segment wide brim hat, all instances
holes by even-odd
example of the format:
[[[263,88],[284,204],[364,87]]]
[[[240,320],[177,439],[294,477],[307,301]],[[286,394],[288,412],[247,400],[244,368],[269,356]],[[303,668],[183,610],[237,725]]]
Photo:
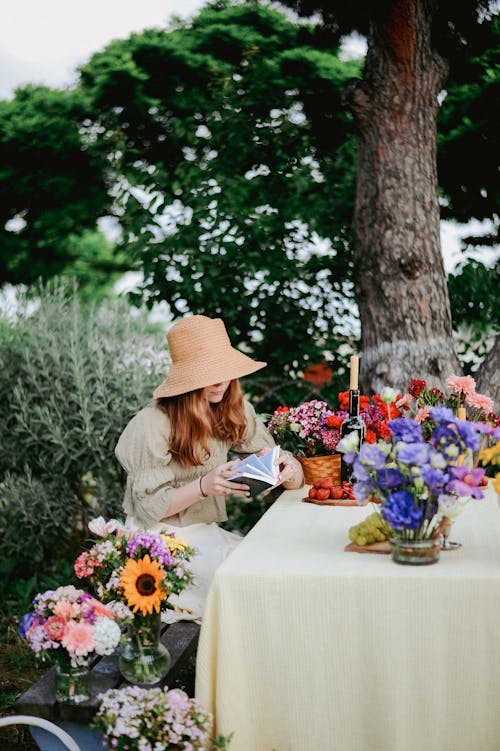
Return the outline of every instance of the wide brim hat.
[[[167,377],[153,393],[153,398],[171,397],[251,374],[266,366],[267,363],[254,360],[233,347],[230,342],[224,323],[221,319],[214,319],[201,315],[192,315],[181,320],[172,327],[166,335],[171,358],[171,364]]]

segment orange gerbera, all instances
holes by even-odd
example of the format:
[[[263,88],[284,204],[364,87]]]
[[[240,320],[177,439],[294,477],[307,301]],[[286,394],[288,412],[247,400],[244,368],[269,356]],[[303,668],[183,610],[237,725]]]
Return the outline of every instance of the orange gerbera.
[[[152,614],[153,610],[160,612],[161,603],[167,593],[160,588],[164,577],[163,571],[159,563],[151,560],[149,555],[145,555],[142,559],[136,560],[129,558],[124,567],[120,580],[128,606],[136,613],[139,609],[142,615]]]

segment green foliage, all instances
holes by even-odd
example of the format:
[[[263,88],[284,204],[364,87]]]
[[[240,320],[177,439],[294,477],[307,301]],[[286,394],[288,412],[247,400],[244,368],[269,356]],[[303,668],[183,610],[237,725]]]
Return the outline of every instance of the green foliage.
[[[85,517],[100,514],[109,516],[121,513],[124,477],[113,452],[117,439],[130,417],[150,399],[154,389],[165,376],[166,356],[157,350],[160,333],[149,324],[145,309],[132,314],[128,303],[123,300],[97,306],[82,303],[75,293],[75,287],[57,280],[49,285],[38,287],[32,299],[21,297],[19,313],[14,318],[3,315],[0,319],[0,429],[2,436],[0,459],[0,555],[16,561],[16,568],[30,577],[39,565],[49,566],[54,558],[59,560],[84,528]]]
[[[500,281],[499,277],[500,267],[498,263],[491,268],[474,259],[466,259],[448,278],[448,285],[457,352],[465,372],[469,375],[477,370],[478,365],[489,351],[500,329]]]
[[[289,375],[357,337],[351,322],[357,315],[349,283],[350,263],[348,228],[351,218],[354,186],[352,124],[340,104],[343,83],[360,69],[356,63],[341,63],[326,34],[322,38],[312,26],[297,25],[280,12],[254,4],[217,3],[202,10],[190,24],[182,23],[168,32],[150,31],[113,43],[81,69],[81,81],[87,95],[93,98],[99,118],[89,126],[88,139],[112,157],[110,163],[122,179],[120,195],[124,246],[144,272],[145,283],[139,293],[149,304],[165,298],[175,314],[191,312],[224,317],[234,342],[267,361],[272,374]]]
[[[32,283],[39,277],[46,278],[62,272],[73,262],[74,236],[80,236],[86,228],[94,229],[98,217],[105,213],[111,202],[104,179],[105,164],[91,146],[83,142],[79,124],[90,114],[89,105],[81,90],[58,91],[42,86],[28,86],[17,90],[11,101],[0,101],[0,241],[2,249],[0,260],[0,283]]]
[[[475,53],[454,74],[447,85],[446,96],[439,111],[438,128],[438,169],[440,186],[444,194],[443,217],[465,222],[472,217],[479,219],[491,218],[498,225],[498,207],[500,203],[498,173],[498,122],[493,113],[497,111],[500,94],[500,18],[496,16],[478,27]],[[496,244],[499,236],[492,233],[491,238],[482,238],[482,244]]]

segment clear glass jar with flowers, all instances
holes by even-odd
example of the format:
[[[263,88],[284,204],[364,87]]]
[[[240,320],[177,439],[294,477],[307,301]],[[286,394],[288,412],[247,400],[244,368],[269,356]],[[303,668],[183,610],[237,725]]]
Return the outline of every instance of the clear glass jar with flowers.
[[[89,522],[89,528],[100,538],[77,558],[74,568],[78,578],[86,579],[99,598],[106,602],[119,603],[129,609],[131,616],[128,634],[119,658],[119,666],[122,673],[129,682],[144,686],[153,685],[161,681],[168,671],[171,659],[166,647],[160,642],[161,611],[172,607],[168,599],[171,594],[178,594],[191,584],[193,578],[188,568],[188,562],[195,551],[184,541],[179,539],[172,533],[156,533],[130,530],[115,519],[107,521],[100,517]]]
[[[111,654],[120,642],[121,629],[113,609],[96,600],[91,594],[70,585],[47,591],[34,597],[32,610],[23,617],[19,629],[20,635],[25,638],[33,651],[45,660],[55,664],[55,690],[56,700],[61,702],[76,703],[89,699],[90,694],[90,678],[89,667],[91,659],[97,655],[101,656]]]
[[[166,751],[223,751],[229,748],[230,736],[220,736],[214,739],[210,737],[213,721],[212,715],[203,709],[199,702],[179,689],[157,688],[140,688],[136,686],[129,686],[124,688],[109,690],[100,696],[100,708],[91,724],[94,728],[102,730],[108,748],[112,748],[118,751],[158,751],[162,749]]]
[[[481,485],[485,469],[478,468],[472,469],[460,464],[460,458],[468,451],[478,451],[485,424],[459,419],[450,408],[431,407],[428,416],[433,426],[428,435],[424,435],[423,426],[413,418],[403,417],[390,420],[388,424],[392,434],[390,440],[381,440],[374,444],[355,445],[356,436],[352,433],[341,440],[337,448],[344,453],[345,461],[352,464],[356,496],[360,503],[377,499],[381,505],[381,515],[395,532],[391,542],[393,559],[397,562],[417,564],[437,562],[439,555],[439,540],[444,520],[467,498],[484,498]]]

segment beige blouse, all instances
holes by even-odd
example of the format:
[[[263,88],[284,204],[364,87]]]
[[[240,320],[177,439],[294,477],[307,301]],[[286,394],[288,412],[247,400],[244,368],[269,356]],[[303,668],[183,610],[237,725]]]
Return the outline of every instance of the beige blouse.
[[[123,504],[124,511],[131,516],[146,529],[164,519],[170,524],[181,527],[200,522],[221,522],[227,519],[225,497],[212,495],[202,499],[176,514],[165,518],[172,500],[173,489],[189,483],[229,460],[226,453],[230,450],[240,453],[252,453],[275,445],[274,440],[250,403],[244,399],[244,407],[247,426],[243,442],[238,445],[213,440],[209,444],[210,456],[204,464],[199,466],[183,466],[169,453],[170,422],[167,416],[152,402],[136,414],[130,421],[119,438],[115,451],[116,456],[127,473],[127,482]]]

